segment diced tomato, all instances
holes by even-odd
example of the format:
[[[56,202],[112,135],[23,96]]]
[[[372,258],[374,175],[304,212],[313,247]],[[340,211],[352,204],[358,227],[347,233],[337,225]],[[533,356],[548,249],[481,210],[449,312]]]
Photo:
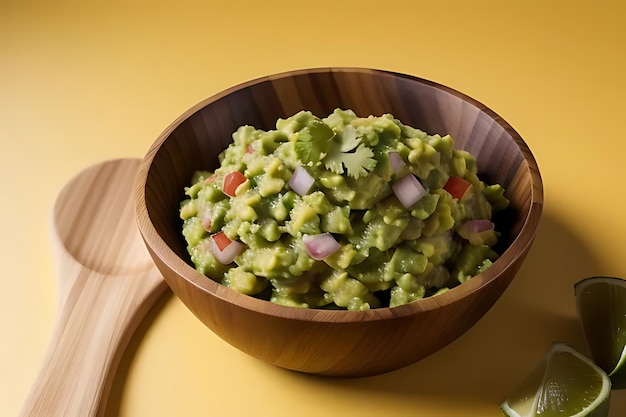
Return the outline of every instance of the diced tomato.
[[[226,236],[224,232],[221,231],[216,233],[211,236],[220,251],[222,251],[232,243],[232,240]]]
[[[238,171],[234,171],[227,174],[224,178],[223,185],[222,189],[224,193],[234,198],[237,187],[246,181],[246,177],[242,173]]]
[[[222,231],[213,235],[209,242],[209,251],[218,262],[224,265],[228,265],[232,263],[238,255],[242,253],[247,248],[244,244],[235,240],[230,240]]]
[[[450,193],[452,197],[456,199],[460,199],[464,196],[467,191],[471,186],[471,183],[460,177],[454,176],[450,176],[443,188],[449,193]]]
[[[207,178],[206,178],[204,182],[207,184],[209,184],[215,181],[216,177],[216,175],[214,174],[212,175]]]

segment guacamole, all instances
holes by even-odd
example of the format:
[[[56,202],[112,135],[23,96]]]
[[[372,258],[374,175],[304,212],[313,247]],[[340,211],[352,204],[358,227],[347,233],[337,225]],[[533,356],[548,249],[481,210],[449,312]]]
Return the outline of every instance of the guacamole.
[[[293,307],[359,310],[388,306],[392,307],[437,294],[461,283],[489,267],[498,255],[493,249],[499,236],[492,222],[493,212],[507,208],[508,202],[500,185],[486,185],[477,175],[476,158],[466,151],[455,149],[453,139],[448,135],[430,134],[402,123],[392,115],[359,117],[351,110],[338,109],[323,119],[306,110],[276,122],[276,129],[266,131],[243,125],[233,135],[233,143],[219,155],[220,167],[213,172],[197,171],[185,191],[187,198],[181,204],[182,233],[187,243],[191,260],[199,272],[239,292]]]

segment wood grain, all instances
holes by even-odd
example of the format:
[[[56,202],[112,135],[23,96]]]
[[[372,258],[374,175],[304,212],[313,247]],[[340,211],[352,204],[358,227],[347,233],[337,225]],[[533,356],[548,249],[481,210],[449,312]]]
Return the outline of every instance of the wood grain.
[[[114,374],[131,335],[152,306],[167,287],[151,260],[138,232],[134,214],[131,192],[140,159],[121,159],[107,162],[88,168],[72,179],[61,191],[53,208],[52,223],[52,241],[57,270],[59,293],[57,318],[49,346],[41,370],[19,416],[76,417],[103,415]]]
[[[396,369],[426,357],[456,339],[485,314],[506,288],[520,267],[532,243],[543,208],[543,188],[537,164],[525,142],[509,124],[486,106],[450,88],[415,77],[378,70],[355,68],[317,68],[273,75],[239,85],[207,99],[187,111],[167,128],[148,151],[140,167],[136,189],[137,216],[142,235],[156,263],[172,290],[203,323],[226,341],[245,352],[264,361],[293,370],[328,375],[352,376],[371,375]],[[178,207],[193,172],[199,169],[213,169],[218,166],[217,154],[231,142],[231,134],[244,123],[263,129],[273,128],[278,117],[287,117],[303,109],[323,117],[338,107],[353,110],[360,116],[391,113],[404,123],[434,134],[452,134],[458,147],[468,150],[477,157],[482,179],[505,185],[511,205],[506,214],[497,219],[505,251],[491,269],[449,292],[392,309],[386,308],[362,312],[307,310],[279,306],[236,293],[197,273],[191,265],[181,233]]]

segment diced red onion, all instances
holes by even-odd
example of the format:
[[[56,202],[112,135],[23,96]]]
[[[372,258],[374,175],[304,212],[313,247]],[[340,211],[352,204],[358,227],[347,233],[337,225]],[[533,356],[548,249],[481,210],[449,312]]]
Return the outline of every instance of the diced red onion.
[[[405,165],[405,163],[401,156],[398,152],[393,151],[388,154],[390,162],[391,167],[394,173],[397,174],[400,172]]]
[[[206,231],[210,231],[211,230],[212,218],[211,212],[210,210],[206,210],[201,216],[201,221],[202,225]]]
[[[329,232],[316,235],[303,235],[303,242],[309,255],[314,259],[321,260],[333,254],[340,249],[341,246]]]
[[[482,219],[473,219],[475,220],[470,220],[464,223],[460,228],[460,232],[475,233],[479,233],[484,231],[494,229],[494,224],[490,220]]]
[[[487,242],[492,241],[494,236],[493,234],[494,224],[489,220],[479,219],[481,220],[470,220],[461,225],[457,231],[460,236],[474,245],[479,245],[488,244]]]
[[[236,257],[245,249],[245,245],[237,241],[233,241],[229,244],[222,250],[220,250],[214,239],[210,237],[210,243],[209,250],[216,260],[222,264],[227,265],[233,262]]]
[[[289,181],[289,185],[293,191],[297,193],[302,196],[307,194],[311,188],[315,180],[307,171],[306,169],[301,166],[298,166]]]
[[[428,193],[419,181],[413,174],[407,174],[392,185],[392,190],[398,199],[405,208],[411,207],[425,195]]]

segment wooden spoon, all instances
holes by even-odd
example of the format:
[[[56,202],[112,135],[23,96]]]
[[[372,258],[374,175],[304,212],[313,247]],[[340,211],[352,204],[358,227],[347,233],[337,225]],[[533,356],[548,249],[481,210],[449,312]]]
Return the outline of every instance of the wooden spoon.
[[[55,253],[59,291],[58,316],[42,368],[21,412],[20,416],[72,417],[103,416],[114,375],[124,350],[136,328],[167,287],[152,261],[138,231],[134,215],[132,195],[135,177],[140,159],[119,159],[92,166],[74,177],[60,192],[53,209],[52,224],[52,240]]]

